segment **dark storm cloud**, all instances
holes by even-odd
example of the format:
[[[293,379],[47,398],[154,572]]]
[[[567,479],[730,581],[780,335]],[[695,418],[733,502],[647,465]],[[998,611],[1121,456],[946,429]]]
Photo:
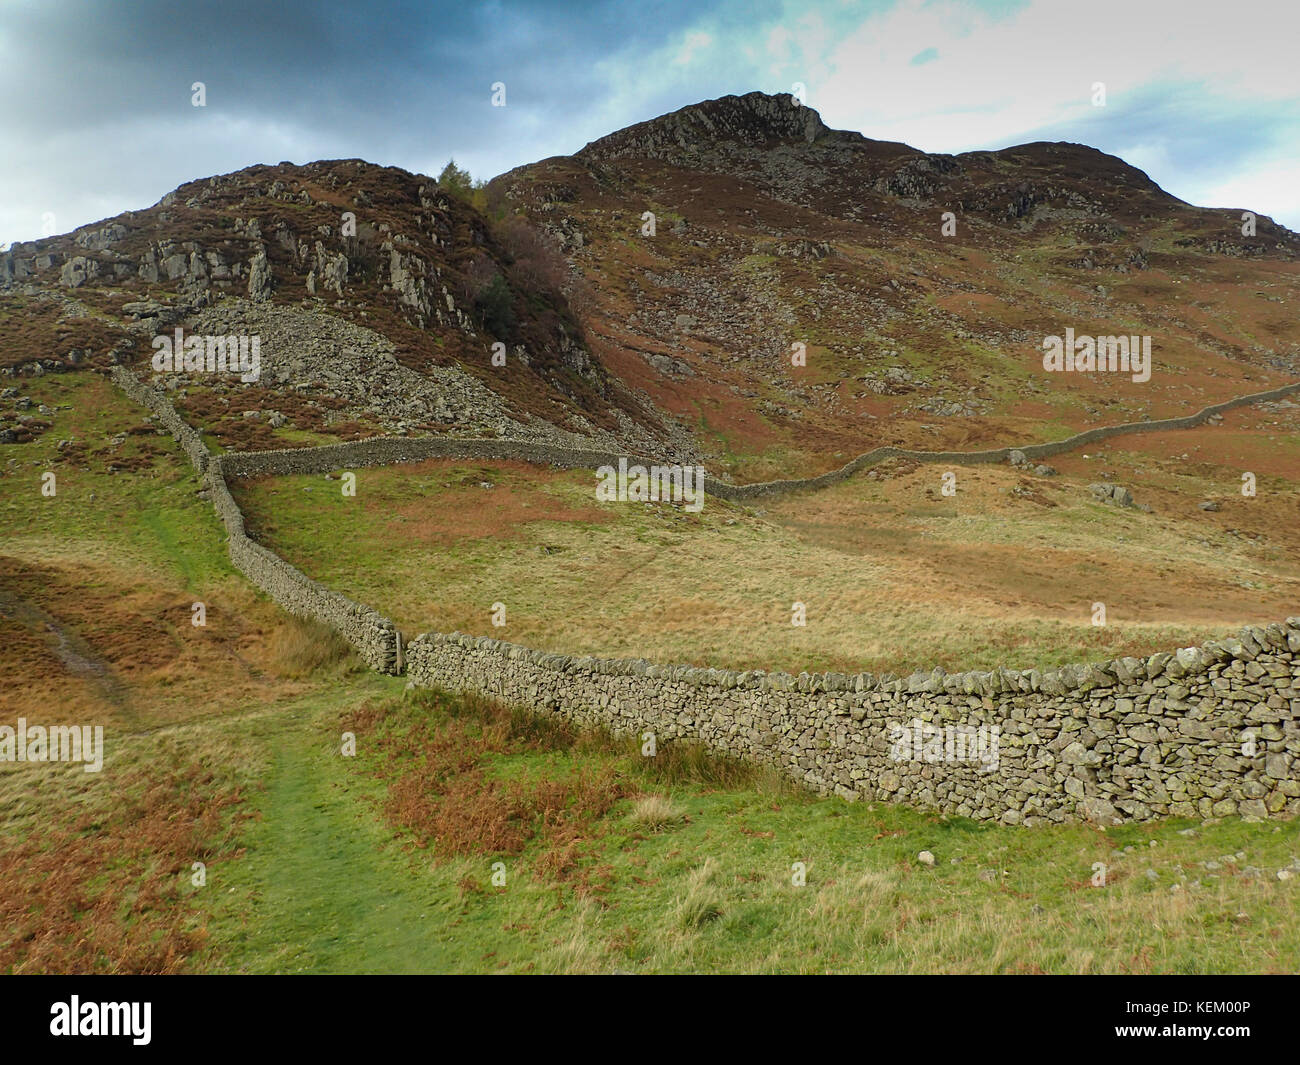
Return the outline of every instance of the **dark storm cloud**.
[[[582,116],[608,95],[610,61],[632,63],[663,44],[688,18],[708,17],[720,0],[672,0],[649,7],[611,0],[582,6],[558,2],[426,3],[404,0],[379,6],[362,2],[171,4],[154,1],[92,5],[46,0],[38,4],[0,4],[0,92],[10,103],[0,121],[0,140],[11,167],[0,240],[38,236],[37,220],[46,209],[57,213],[59,231],[108,213],[145,205],[184,181],[261,162],[354,156],[413,169],[431,169],[452,154],[480,159],[493,172],[545,155],[571,151],[607,129],[582,131]],[[505,82],[508,107],[490,107],[492,83]],[[207,107],[191,106],[192,83],[204,82]]]
[[[594,61],[615,53],[656,44],[679,25],[685,13],[705,13],[713,4],[694,0],[656,5],[653,16],[636,5],[612,2],[576,9],[572,4],[537,2],[466,4],[401,1],[380,7],[358,2],[205,4],[186,7],[156,1],[92,6],[47,0],[40,5],[4,8],[0,28],[7,62],[0,69],[0,92],[24,104],[5,117],[8,132],[36,136],[47,130],[88,131],[120,120],[187,116],[192,81],[204,81],[210,107],[252,119],[271,116],[342,134],[341,124],[352,122],[395,139],[417,139],[442,130],[475,131],[494,81],[507,81],[516,99],[533,106],[570,105],[600,90]]]

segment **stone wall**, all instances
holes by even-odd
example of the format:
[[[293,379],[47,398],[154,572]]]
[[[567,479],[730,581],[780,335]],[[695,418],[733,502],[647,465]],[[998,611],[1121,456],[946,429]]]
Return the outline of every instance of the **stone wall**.
[[[226,477],[239,477],[322,473],[345,468],[361,468],[438,458],[476,459],[486,461],[514,460],[572,468],[592,468],[617,464],[622,456],[635,463],[652,464],[654,458],[511,439],[415,438],[374,437],[366,440],[307,448],[222,455]],[[1040,444],[1017,445],[972,452],[931,452],[887,446],[864,453],[837,469],[820,476],[736,485],[706,475],[704,486],[708,494],[735,501],[828,487],[886,458],[903,457],[928,463],[962,465],[1005,462],[1013,450],[1021,451],[1029,461],[1039,461],[1098,441],[1130,434],[1192,428],[1227,410],[1300,392],[1300,382],[1213,405],[1186,417],[1122,424],[1091,429],[1059,441]]]
[[[387,673],[401,673],[401,637],[392,622],[369,607],[359,604],[315,581],[247,536],[243,517],[227,485],[223,467],[230,456],[212,454],[195,430],[183,421],[163,393],[140,381],[132,371],[118,365],[112,369],[112,379],[128,396],[151,410],[181,445],[207,487],[216,512],[227,530],[229,555],[233,565],[280,606],[296,616],[315,619],[336,629],[373,669]]]
[[[412,684],[475,692],[623,734],[655,733],[659,740],[696,741],[717,752],[771,766],[824,793],[902,802],[970,818],[1029,824],[1078,818],[1107,823],[1164,816],[1293,815],[1300,812],[1300,619],[1242,631],[1240,638],[1151,656],[1050,670],[916,673],[905,679],[861,675],[736,672],[544,653],[486,638],[425,633],[405,648],[390,620],[316,583],[246,535],[242,516],[226,485],[229,477],[318,473],[434,458],[513,460],[586,468],[617,463],[617,454],[513,440],[379,438],[316,448],[213,455],[161,393],[118,366],[112,377],[130,396],[151,409],[180,442],[205,481],[228,534],[231,562],[286,610],[333,625],[378,671],[409,674]],[[888,447],[876,449],[821,477],[737,486],[709,479],[705,490],[724,498],[740,499],[826,486],[891,455],[958,464],[1004,461],[1013,447],[968,453],[935,453]],[[1217,404],[1185,418],[1098,428],[1055,443],[1017,447],[1032,461],[1125,433],[1190,428],[1227,409],[1300,392],[1299,383]],[[935,750],[928,733],[910,746],[911,733],[949,728],[997,731],[994,763]]]
[[[1039,461],[1102,440],[1130,434],[1192,428],[1203,423],[1209,418],[1240,406],[1281,398],[1300,391],[1300,382],[1241,397],[1207,407],[1186,417],[1114,425],[1091,429],[1061,440],[1042,444],[1014,445],[989,450],[966,452],[931,452],[886,446],[864,453],[837,469],[816,477],[755,483],[746,485],[731,485],[711,480],[706,481],[706,490],[711,494],[731,500],[741,500],[825,487],[845,480],[854,474],[886,458],[903,457],[928,463],[962,465],[1005,462],[1013,449],[1022,452],[1028,460]]]
[[[1280,625],[1245,629],[1237,639],[1162,654],[1042,672],[1005,670],[959,674],[918,673],[900,681],[861,675],[737,672],[547,654],[487,638],[425,634],[411,641],[406,672],[415,685],[476,692],[626,735],[653,731],[658,741],[681,739],[699,742],[716,752],[772,766],[825,794],[900,802],[982,820],[1030,824],[1081,818],[1105,824],[1167,815],[1195,817],[1300,813],[1300,786],[1295,769],[1300,752],[1300,622],[1300,616]],[[935,726],[998,727],[996,767],[973,760],[938,760],[897,757],[916,745],[893,746],[916,720]]]
[[[310,448],[247,452],[222,455],[223,468],[227,477],[276,476],[323,473],[335,470],[380,466],[439,458],[474,459],[485,461],[519,461],[573,468],[592,468],[617,463],[622,453],[580,449],[523,440],[432,437],[375,437],[369,439]],[[648,463],[653,459],[641,458],[633,460]]]

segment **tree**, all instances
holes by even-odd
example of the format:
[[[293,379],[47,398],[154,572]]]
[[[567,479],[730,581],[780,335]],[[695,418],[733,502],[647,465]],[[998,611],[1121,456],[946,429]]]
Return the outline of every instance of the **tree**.
[[[512,215],[497,227],[497,234],[512,262],[512,276],[526,288],[554,292],[562,289],[569,277],[568,263],[553,237],[539,230],[520,215]]]
[[[512,304],[512,294],[509,286],[502,274],[496,273],[477,299],[477,305],[485,325],[496,337],[509,339],[513,334],[516,324]]]
[[[457,166],[453,158],[449,160],[438,177],[438,185],[456,197],[465,200],[471,199],[475,190],[476,186],[469,172]]]

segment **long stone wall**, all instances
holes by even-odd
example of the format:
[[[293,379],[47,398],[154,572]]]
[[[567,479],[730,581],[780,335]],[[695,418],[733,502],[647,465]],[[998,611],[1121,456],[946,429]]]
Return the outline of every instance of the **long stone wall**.
[[[1300,392],[1299,382],[1274,389],[1248,395],[1210,406],[1186,417],[1120,424],[1091,429],[1055,442],[1012,446],[971,452],[931,452],[887,446],[874,449],[859,456],[837,469],[816,477],[734,485],[714,481],[706,482],[706,490],[722,498],[740,500],[825,487],[845,480],[854,474],[886,458],[903,457],[923,462],[964,465],[1005,462],[1013,450],[1022,452],[1029,460],[1041,460],[1102,440],[1130,434],[1192,428],[1203,423],[1211,417],[1237,407],[1280,398]]]
[[[482,439],[431,437],[403,438],[377,437],[364,440],[309,448],[228,454],[221,457],[226,477],[240,477],[321,473],[343,468],[361,468],[438,458],[478,459],[485,461],[515,460],[571,468],[592,468],[617,464],[620,458],[646,464],[658,461],[653,458],[510,439]],[[1186,417],[1120,424],[1091,429],[1058,441],[965,452],[930,452],[884,445],[862,454],[840,468],[818,476],[736,485],[705,475],[704,487],[707,494],[734,501],[822,488],[835,484],[886,458],[903,457],[929,463],[972,465],[1006,461],[1014,449],[1035,462],[1102,440],[1130,434],[1192,428],[1230,409],[1300,393],[1300,382],[1214,404]]]
[[[426,633],[410,642],[406,672],[416,685],[475,692],[623,734],[655,733],[656,738],[698,741],[715,752],[774,767],[824,794],[902,802],[974,819],[1031,824],[1080,818],[1104,824],[1169,815],[1192,817],[1293,815],[1300,811],[1300,620],[1299,616],[1281,625],[1244,629],[1239,638],[1152,656],[1051,670],[919,673],[900,681],[861,675],[736,672],[549,654],[486,638]],[[976,745],[982,727],[985,758],[958,758]]]
[[[242,515],[227,485],[223,467],[228,456],[212,454],[196,431],[182,420],[165,394],[142,382],[129,370],[118,365],[112,369],[112,380],[132,399],[150,409],[179,442],[209,490],[211,500],[228,533],[228,553],[233,565],[280,606],[296,616],[315,619],[336,629],[374,670],[387,673],[401,673],[401,637],[392,622],[371,608],[355,602],[317,582],[247,536]]]
[[[1102,823],[1161,816],[1292,815],[1300,812],[1300,620],[1243,630],[1239,638],[1152,656],[1048,670],[915,674],[905,679],[859,675],[740,672],[550,654],[486,638],[425,633],[404,649],[394,625],[374,611],[325,588],[249,538],[226,478],[311,473],[437,458],[516,460],[586,468],[617,463],[621,455],[512,440],[378,438],[316,448],[213,455],[162,394],[118,366],[112,379],[171,431],[204,478],[228,534],[231,562],[284,608],[335,626],[380,672],[408,673],[413,684],[480,693],[622,734],[654,732],[659,740],[688,739],[723,754],[773,766],[821,792],[901,802],[970,818],[1028,824],[1082,818]],[[708,478],[705,489],[721,498],[740,499],[824,487],[891,455],[956,464],[1004,461],[1014,449],[1036,460],[1119,434],[1194,427],[1218,412],[1299,392],[1299,383],[1217,404],[1188,417],[1099,428],[1054,443],[963,453],[878,448],[821,477],[736,486]]]

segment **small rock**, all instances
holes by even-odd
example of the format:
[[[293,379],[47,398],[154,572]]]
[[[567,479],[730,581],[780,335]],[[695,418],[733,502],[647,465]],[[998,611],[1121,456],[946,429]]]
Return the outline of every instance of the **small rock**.
[[[927,866],[934,866],[936,861],[934,855],[928,851],[921,851],[917,856],[920,863]]]

